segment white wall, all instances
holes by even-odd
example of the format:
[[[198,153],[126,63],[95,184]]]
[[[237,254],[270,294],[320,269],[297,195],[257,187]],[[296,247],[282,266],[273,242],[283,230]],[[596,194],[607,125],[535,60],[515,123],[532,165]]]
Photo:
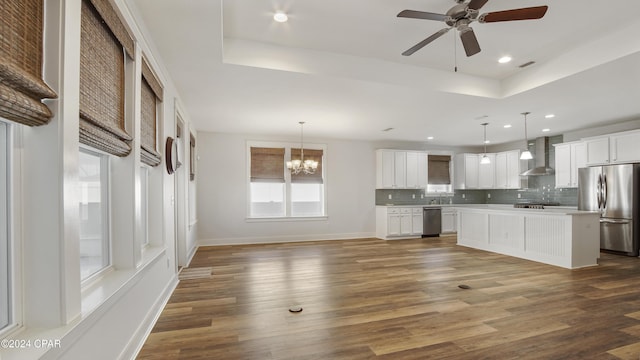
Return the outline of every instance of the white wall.
[[[336,140],[304,139],[310,142],[327,144],[326,163],[326,172],[327,220],[259,222],[253,221],[247,223],[247,141],[259,140],[274,141],[298,141],[298,139],[275,137],[198,132],[198,153],[197,192],[198,196],[197,211],[199,215],[198,234],[199,245],[213,245],[294,241],[372,237],[375,233],[375,149],[373,144],[369,142]]]

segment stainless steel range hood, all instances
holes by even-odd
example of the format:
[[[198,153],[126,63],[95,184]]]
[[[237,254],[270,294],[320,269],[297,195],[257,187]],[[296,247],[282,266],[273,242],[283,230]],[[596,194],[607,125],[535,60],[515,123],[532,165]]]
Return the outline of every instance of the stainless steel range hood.
[[[549,137],[541,137],[536,139],[535,144],[535,151],[534,155],[535,167],[526,171],[521,174],[521,176],[532,176],[551,175],[555,174],[555,170],[549,166],[549,152],[550,146]]]

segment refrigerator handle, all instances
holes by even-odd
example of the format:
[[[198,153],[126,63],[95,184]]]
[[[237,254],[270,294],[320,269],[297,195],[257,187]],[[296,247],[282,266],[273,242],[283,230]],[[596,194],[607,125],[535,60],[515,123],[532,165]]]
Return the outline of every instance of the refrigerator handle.
[[[603,174],[603,180],[602,191],[603,195],[602,196],[602,209],[605,210],[607,206],[608,194],[607,183],[607,179],[606,174]]]
[[[602,207],[602,174],[598,174],[598,177],[596,187],[596,196],[598,208],[598,211],[601,211]]]

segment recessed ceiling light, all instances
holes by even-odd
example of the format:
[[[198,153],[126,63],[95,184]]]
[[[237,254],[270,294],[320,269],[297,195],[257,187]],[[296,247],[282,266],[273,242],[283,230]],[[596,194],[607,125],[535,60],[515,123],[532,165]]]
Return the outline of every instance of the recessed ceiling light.
[[[513,126],[511,124],[508,124],[504,125],[504,128],[510,128]]]
[[[282,12],[278,12],[274,14],[273,19],[278,22],[283,23],[287,21],[288,20],[288,16],[284,13]]]
[[[513,59],[509,56],[505,56],[501,57],[498,61],[499,63],[504,64],[509,62]]]
[[[548,132],[551,130],[548,128],[544,128],[546,129],[542,129],[542,132]]]
[[[427,140],[432,140],[435,138],[433,136],[429,136],[428,138],[427,136]]]
[[[489,144],[490,142],[490,140],[485,140],[484,142],[485,144]]]
[[[554,118],[555,116],[555,114],[548,114],[544,116],[546,117],[544,118],[548,118],[546,119],[550,118]]]

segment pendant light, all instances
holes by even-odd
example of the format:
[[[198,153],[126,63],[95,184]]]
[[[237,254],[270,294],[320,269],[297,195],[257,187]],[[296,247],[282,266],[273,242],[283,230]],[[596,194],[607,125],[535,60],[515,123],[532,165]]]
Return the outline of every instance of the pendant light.
[[[318,167],[318,162],[310,159],[304,160],[303,135],[303,126],[305,122],[301,121],[299,123],[301,127],[301,138],[300,155],[300,159],[293,159],[290,161],[286,161],[287,169],[291,171],[291,174],[296,175],[301,173],[306,174],[314,174]]]
[[[531,153],[528,149],[527,127],[527,122],[526,124],[527,116],[531,112],[524,112],[522,113],[521,113],[524,117],[525,140],[525,147],[523,152],[521,153],[520,160],[529,160],[533,158],[532,154]]]
[[[484,128],[484,141],[483,139],[484,145],[484,153],[480,161],[480,164],[487,165],[485,164],[490,164],[491,162],[490,158],[487,155],[486,146],[487,142],[486,135],[486,126],[489,124],[487,123],[483,123],[481,124]]]

